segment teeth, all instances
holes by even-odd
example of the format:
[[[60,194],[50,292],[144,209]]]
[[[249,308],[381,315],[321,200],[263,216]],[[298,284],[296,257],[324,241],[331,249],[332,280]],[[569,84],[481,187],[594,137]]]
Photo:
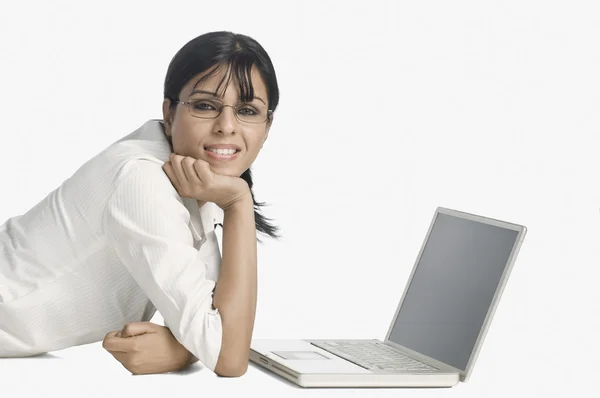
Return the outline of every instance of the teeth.
[[[231,155],[235,153],[237,151],[234,149],[218,149],[210,148],[206,150],[222,155]]]

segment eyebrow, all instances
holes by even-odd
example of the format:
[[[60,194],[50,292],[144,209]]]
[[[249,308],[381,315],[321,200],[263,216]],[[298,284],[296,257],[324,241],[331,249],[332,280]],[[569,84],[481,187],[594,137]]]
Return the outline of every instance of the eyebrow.
[[[212,96],[216,98],[220,98],[216,95],[216,93],[205,90],[195,89],[190,93],[190,97],[191,96],[195,94],[207,94]],[[258,99],[266,105],[266,103],[262,98],[255,96],[254,95],[254,99]]]

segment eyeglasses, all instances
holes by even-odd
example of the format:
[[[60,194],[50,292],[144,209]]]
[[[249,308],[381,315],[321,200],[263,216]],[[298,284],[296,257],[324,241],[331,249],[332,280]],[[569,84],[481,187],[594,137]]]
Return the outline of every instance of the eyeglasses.
[[[220,101],[208,99],[195,99],[190,101],[185,101],[175,100],[176,103],[187,106],[191,116],[204,119],[213,119],[217,118],[225,107],[229,107],[233,108],[235,117],[241,122],[245,123],[258,124],[266,122],[269,118],[273,111],[246,103],[233,106],[231,105],[225,105]]]

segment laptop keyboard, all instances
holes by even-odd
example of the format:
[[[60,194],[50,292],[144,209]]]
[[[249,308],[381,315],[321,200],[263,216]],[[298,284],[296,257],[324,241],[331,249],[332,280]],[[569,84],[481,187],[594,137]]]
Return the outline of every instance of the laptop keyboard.
[[[438,370],[431,366],[402,354],[387,346],[378,340],[350,341],[346,341],[334,340],[336,341],[310,342],[314,345],[366,369],[371,370],[398,371],[412,370],[421,371]]]

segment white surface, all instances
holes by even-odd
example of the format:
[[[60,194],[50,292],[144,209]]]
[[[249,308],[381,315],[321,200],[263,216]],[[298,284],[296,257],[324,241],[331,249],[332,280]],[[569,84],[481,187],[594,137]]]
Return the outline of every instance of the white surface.
[[[57,352],[57,358],[0,360],[0,396],[75,396],[102,397],[112,394],[152,397],[236,392],[251,396],[425,396],[498,397],[523,393],[530,396],[592,395],[598,368],[600,295],[597,285],[599,259],[600,159],[597,154],[600,125],[600,86],[599,7],[595,1],[372,1],[366,2],[202,2],[74,2],[3,2],[0,8],[0,69],[2,140],[0,147],[1,219],[25,212],[104,147],[160,113],[163,77],[171,57],[189,39],[207,31],[225,29],[248,34],[261,42],[273,59],[281,87],[281,101],[269,139],[254,167],[256,199],[270,203],[264,213],[282,227],[283,239],[259,245],[259,299],[254,337],[266,338],[383,338],[435,207],[440,205],[526,225],[529,230],[469,382],[447,390],[328,390],[304,391],[252,366],[241,379],[219,379],[206,370],[180,375],[131,376],[98,343]]]

